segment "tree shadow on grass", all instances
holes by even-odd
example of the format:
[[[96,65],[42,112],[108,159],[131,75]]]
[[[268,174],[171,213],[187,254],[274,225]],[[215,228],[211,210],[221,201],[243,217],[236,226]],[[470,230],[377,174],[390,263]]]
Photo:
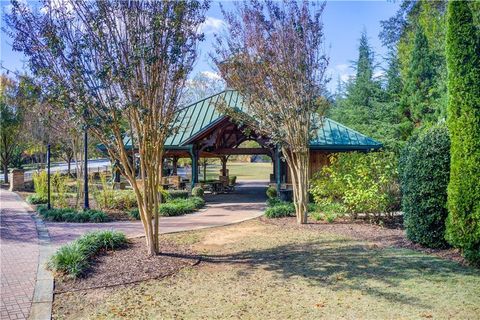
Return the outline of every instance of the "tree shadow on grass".
[[[312,242],[282,245],[266,249],[245,251],[233,254],[219,255],[205,255],[202,260],[212,263],[243,264],[249,267],[238,272],[239,277],[247,275],[258,267],[273,272],[284,279],[297,278],[303,278],[309,285],[318,286],[327,286],[334,291],[355,290],[374,297],[394,302],[425,308],[432,307],[419,300],[419,296],[410,295],[399,290],[395,291],[392,287],[398,287],[402,281],[417,278],[432,277],[441,281],[455,275],[480,275],[473,270],[459,265],[453,262],[422,254],[406,249],[391,249],[371,248],[355,241],[339,240],[317,240]]]

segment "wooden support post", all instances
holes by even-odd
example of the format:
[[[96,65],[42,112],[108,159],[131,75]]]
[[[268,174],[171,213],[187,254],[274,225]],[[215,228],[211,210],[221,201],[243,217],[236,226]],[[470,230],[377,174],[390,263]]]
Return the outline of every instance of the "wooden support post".
[[[221,158],[222,166],[222,176],[227,176],[227,162],[228,158],[226,156],[222,156]]]
[[[280,191],[281,185],[281,168],[280,151],[278,146],[276,146],[275,151],[275,168],[276,172],[275,174],[277,189],[277,191]]]
[[[198,182],[198,165],[199,155],[198,150],[197,150],[193,148],[191,153],[192,163],[192,190]]]
[[[177,175],[178,161],[178,157],[173,157],[172,161],[173,167],[172,171],[172,175],[176,176]]]

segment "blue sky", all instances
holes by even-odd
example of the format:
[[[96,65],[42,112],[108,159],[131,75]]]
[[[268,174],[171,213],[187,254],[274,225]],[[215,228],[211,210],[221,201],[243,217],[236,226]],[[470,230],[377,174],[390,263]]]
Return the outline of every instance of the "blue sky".
[[[400,2],[384,1],[328,1],[324,13],[323,19],[326,38],[326,46],[330,59],[328,73],[332,79],[328,88],[335,89],[338,77],[346,80],[352,73],[351,62],[357,58],[358,42],[361,31],[365,28],[369,37],[370,43],[376,53],[377,62],[382,62],[382,58],[386,53],[378,38],[380,30],[380,22],[394,15],[398,8]],[[202,72],[214,72],[214,68],[209,60],[208,54],[212,47],[213,33],[218,32],[224,23],[218,2],[212,2],[211,7],[207,13],[207,19],[203,30],[206,35],[206,41],[200,45],[200,56],[192,75]],[[11,70],[19,71],[24,70],[23,55],[17,52],[13,52],[11,48],[11,40],[2,30],[1,37],[1,45],[0,58],[3,66]],[[2,8],[2,26],[4,26],[3,15],[9,1],[0,0]],[[233,2],[223,1],[223,5],[228,9],[233,8]]]

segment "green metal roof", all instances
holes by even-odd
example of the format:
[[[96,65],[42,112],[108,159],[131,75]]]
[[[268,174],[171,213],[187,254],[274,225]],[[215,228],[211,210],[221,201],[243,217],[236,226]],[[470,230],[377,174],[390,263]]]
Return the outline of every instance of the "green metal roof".
[[[174,124],[175,132],[166,139],[165,146],[168,149],[184,149],[198,136],[222,121],[226,116],[220,113],[217,109],[217,103],[223,100],[229,107],[244,110],[243,100],[236,90],[226,90],[216,94],[205,98],[185,107],[178,112]],[[324,117],[322,122],[320,117],[316,117],[311,121],[314,128],[310,144],[310,148],[316,150],[346,151],[378,149],[382,147],[381,143],[341,124],[328,118]],[[125,137],[124,142],[127,149],[131,148],[130,137]],[[99,149],[105,149],[103,145],[98,145]]]
[[[175,121],[176,132],[166,140],[165,145],[170,147],[186,145],[192,141],[197,136],[214,126],[226,117],[215,108],[218,102],[224,100],[229,107],[233,108],[244,109],[242,97],[234,90],[226,90],[219,93],[203,99],[188,106],[179,111]],[[313,121],[312,125],[317,128],[312,135],[310,142],[310,148],[318,150],[362,150],[377,149],[383,146],[381,143],[358,132],[328,118],[323,118],[323,124],[317,116]]]

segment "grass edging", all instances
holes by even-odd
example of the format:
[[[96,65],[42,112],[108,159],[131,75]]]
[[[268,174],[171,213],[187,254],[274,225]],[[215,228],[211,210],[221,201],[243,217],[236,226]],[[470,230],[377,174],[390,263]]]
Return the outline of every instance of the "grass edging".
[[[47,267],[49,270],[62,277],[74,279],[84,274],[86,270],[90,267],[91,258],[99,252],[103,250],[114,250],[122,247],[126,245],[127,239],[124,233],[111,230],[105,230],[86,233],[78,239],[59,248],[53,256],[48,260]]]

